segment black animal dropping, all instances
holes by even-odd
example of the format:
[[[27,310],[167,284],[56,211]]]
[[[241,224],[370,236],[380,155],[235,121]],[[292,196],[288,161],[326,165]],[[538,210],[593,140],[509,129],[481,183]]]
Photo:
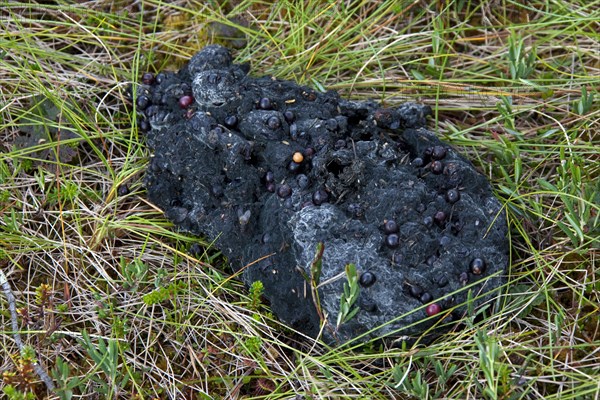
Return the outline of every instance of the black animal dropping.
[[[376,281],[376,277],[372,272],[366,271],[360,275],[359,282],[361,286],[365,287],[369,287],[373,285]]]

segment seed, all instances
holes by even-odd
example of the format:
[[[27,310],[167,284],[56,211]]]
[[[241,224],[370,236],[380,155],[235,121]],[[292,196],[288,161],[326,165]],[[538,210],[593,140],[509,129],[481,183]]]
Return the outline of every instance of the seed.
[[[397,248],[399,245],[399,237],[397,234],[393,233],[386,236],[385,241],[386,245],[391,248]]]
[[[460,193],[458,190],[454,189],[451,189],[447,191],[446,196],[446,200],[451,204],[453,204],[457,202],[460,198]]]
[[[276,129],[280,127],[281,125],[281,123],[278,117],[274,116],[272,116],[267,120],[267,124],[269,128],[274,129]]]
[[[259,108],[263,109],[264,110],[269,110],[273,107],[269,98],[261,98],[259,101]]]
[[[328,194],[325,190],[319,189],[313,193],[312,198],[313,203],[318,206],[328,201]]]
[[[186,109],[192,104],[194,100],[193,96],[187,95],[185,95],[181,97],[178,102],[179,106],[183,109]]]
[[[418,157],[414,159],[413,158],[412,164],[413,166],[418,167],[422,167],[424,164],[424,162],[422,158]]]
[[[446,219],[446,215],[444,211],[437,211],[434,216],[433,218],[436,224],[441,227],[445,224]]]
[[[433,299],[430,293],[426,292],[422,294],[420,298],[421,303],[425,304],[430,302]]]
[[[153,74],[149,72],[142,74],[142,83],[147,85],[151,85],[154,81],[154,79],[155,79]]]
[[[233,115],[232,115],[225,118],[224,123],[227,127],[234,127],[237,125],[238,121],[237,117]]]
[[[294,121],[295,117],[294,113],[293,112],[288,110],[284,112],[284,116],[285,120],[289,123],[291,123]]]
[[[471,261],[470,266],[471,272],[476,275],[480,275],[485,272],[486,268],[486,264],[484,260],[480,258],[475,258]]]
[[[292,157],[293,161],[299,164],[300,163],[304,160],[304,157],[302,153],[300,152],[295,152]]]
[[[373,285],[376,281],[376,276],[372,273],[368,271],[364,271],[361,275],[359,279],[359,282],[361,286],[365,287],[369,287]]]
[[[286,198],[292,195],[292,191],[291,187],[287,184],[282,184],[277,190],[277,195],[282,198]]]
[[[432,158],[436,160],[440,160],[444,158],[445,157],[447,152],[445,147],[441,146],[434,146],[431,153]]]
[[[441,310],[442,310],[440,305],[436,303],[434,303],[427,306],[425,311],[428,316],[432,316],[437,314],[441,312]]]
[[[136,102],[137,106],[140,111],[146,109],[151,103],[150,99],[146,95],[142,95],[138,97]]]
[[[412,296],[418,299],[419,298],[420,298],[423,293],[423,289],[421,287],[414,285],[416,286],[411,286],[409,291],[410,291],[411,296]]]
[[[432,162],[430,167],[432,172],[437,175],[441,174],[443,171],[443,163],[437,160]]]
[[[399,228],[395,220],[388,220],[384,222],[384,232],[387,234],[398,233],[399,229]]]

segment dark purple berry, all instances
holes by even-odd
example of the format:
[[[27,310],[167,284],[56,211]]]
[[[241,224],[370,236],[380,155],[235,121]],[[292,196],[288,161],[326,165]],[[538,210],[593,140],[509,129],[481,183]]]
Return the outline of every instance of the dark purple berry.
[[[325,190],[319,189],[313,193],[312,198],[313,203],[318,206],[328,201],[328,194]]]
[[[486,268],[486,264],[484,260],[480,258],[475,258],[471,261],[470,266],[471,272],[475,275],[480,275],[485,272]]]
[[[413,166],[418,167],[422,167],[424,164],[424,162],[422,158],[418,157],[414,159],[413,158],[412,164]]]
[[[267,171],[265,174],[264,178],[265,182],[269,183],[274,182],[274,173],[271,171]]]
[[[286,121],[286,122],[291,123],[294,121],[295,117],[294,113],[293,112],[288,110],[284,112],[284,117]]]
[[[277,195],[282,198],[286,198],[292,195],[292,191],[291,187],[287,184],[282,184],[284,185],[279,186],[277,190]]]
[[[447,152],[445,147],[441,146],[434,146],[431,153],[432,158],[436,160],[440,160],[444,158],[445,157]]]
[[[275,183],[271,182],[269,182],[268,184],[267,182],[266,189],[267,191],[273,193],[276,191],[276,187]]]
[[[386,245],[391,248],[397,248],[399,245],[399,237],[397,234],[393,233],[386,236],[385,241]]]
[[[432,172],[437,175],[441,174],[443,171],[444,167],[442,162],[435,160],[437,161],[433,161],[430,166]]]
[[[273,107],[269,98],[261,98],[259,101],[259,108],[263,109],[264,110],[269,110]]]
[[[422,294],[420,298],[421,303],[425,304],[431,302],[433,298],[431,294],[427,292],[426,292]]]
[[[280,127],[281,125],[281,123],[278,117],[274,116],[272,116],[267,120],[267,124],[270,129],[276,129]]]
[[[454,189],[451,189],[447,191],[446,195],[446,199],[448,203],[453,204],[457,202],[460,198],[460,193],[458,190]]]
[[[410,286],[409,293],[410,291],[410,295],[418,299],[420,298],[423,293],[423,289],[421,287],[414,285],[412,286]]]
[[[315,153],[315,152],[314,148],[310,147],[309,147],[304,150],[304,156],[308,158],[312,157]]]
[[[436,303],[434,303],[427,306],[425,311],[428,316],[432,316],[437,314],[441,312],[442,309],[440,305]]]
[[[433,218],[430,216],[426,216],[423,220],[423,224],[427,226],[427,227],[431,227],[433,224]]]
[[[446,221],[446,215],[444,211],[437,211],[434,216],[433,218],[435,222],[438,226],[443,227]]]
[[[118,187],[117,192],[118,196],[124,196],[128,194],[129,194],[130,191],[128,185],[124,184],[123,184]]]
[[[302,164],[291,161],[288,165],[288,170],[291,172],[296,174],[299,173],[302,167]]]
[[[155,78],[155,82],[158,84],[161,84],[164,80],[167,77],[162,73],[158,73]]]
[[[368,271],[365,271],[360,275],[359,282],[361,286],[365,287],[369,287],[373,285],[376,281],[376,276],[372,273]]]
[[[137,98],[136,102],[138,110],[142,111],[143,110],[147,108],[151,103],[150,99],[146,95],[142,95]]]
[[[387,234],[398,233],[399,229],[399,228],[395,220],[388,220],[384,222],[384,232]]]
[[[154,82],[154,78],[155,79],[153,74],[149,72],[142,74],[142,83],[146,85],[150,85]]]
[[[193,96],[187,95],[183,95],[185,96],[180,97],[178,103],[181,109],[186,109],[192,104],[194,100]]]
[[[234,115],[232,115],[225,118],[224,123],[227,127],[231,128],[236,126],[238,122],[238,118]]]

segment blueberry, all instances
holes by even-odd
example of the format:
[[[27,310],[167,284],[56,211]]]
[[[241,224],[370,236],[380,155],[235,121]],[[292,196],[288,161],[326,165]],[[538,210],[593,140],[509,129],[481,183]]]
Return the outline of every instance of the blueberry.
[[[136,102],[138,109],[138,110],[142,111],[148,107],[151,103],[150,99],[146,95],[142,95],[137,98]]]
[[[431,294],[427,292],[426,292],[422,294],[420,298],[421,303],[425,304],[431,302],[433,298]]]
[[[372,273],[368,271],[365,271],[360,275],[359,282],[361,286],[365,287],[369,287],[373,285],[376,281],[376,276]]]
[[[155,79],[153,74],[149,72],[142,74],[142,83],[146,85],[150,85],[154,82],[154,78]]]
[[[289,123],[291,123],[294,121],[295,117],[294,113],[293,112],[288,110],[284,112],[284,116],[285,120]]]
[[[271,171],[267,171],[265,174],[264,178],[265,182],[269,183],[274,182],[274,173]]]
[[[431,227],[433,224],[433,218],[430,216],[426,216],[423,220],[423,224],[427,226],[427,227]]]
[[[158,73],[155,78],[155,82],[158,84],[160,84],[164,81],[166,77],[165,74],[161,73]]]
[[[291,187],[287,184],[283,184],[277,188],[277,195],[282,198],[286,198],[292,195],[292,191]]]
[[[391,248],[397,248],[399,245],[399,237],[397,234],[393,233],[386,236],[385,241],[386,245]]]
[[[480,258],[475,258],[471,261],[470,266],[471,272],[475,275],[480,275],[485,272],[486,268],[486,264],[484,260]]]
[[[422,158],[418,157],[414,159],[413,158],[412,164],[413,166],[418,167],[422,167],[424,164],[424,162]]]
[[[302,167],[302,164],[297,163],[293,161],[290,161],[289,165],[288,163],[288,170],[291,172],[296,174],[299,173]]]
[[[409,291],[411,296],[415,297],[415,298],[419,299],[423,293],[423,289],[421,287],[414,285],[410,287]]]
[[[281,125],[281,123],[278,117],[274,116],[273,116],[269,118],[268,117],[267,124],[270,129],[276,129],[280,127]]]
[[[118,187],[117,192],[118,196],[124,196],[128,194],[129,194],[130,190],[128,186],[129,185],[123,184]]]
[[[313,203],[318,206],[328,201],[328,194],[325,190],[319,189],[313,193],[312,198]]]
[[[259,108],[263,109],[264,110],[269,110],[273,107],[272,106],[270,99],[265,97],[266,98],[261,98],[259,101]]]
[[[399,228],[395,220],[386,220],[384,224],[384,232],[387,234],[398,233],[399,229]]]
[[[447,191],[446,195],[446,199],[448,203],[453,204],[457,202],[460,198],[460,193],[458,190],[454,189],[451,189]]]
[[[274,193],[276,191],[276,187],[275,183],[271,182],[270,182],[266,184],[266,190],[269,192]]]
[[[226,126],[231,128],[236,126],[238,122],[238,120],[236,116],[234,115],[232,115],[225,118],[224,123]]]
[[[436,303],[434,303],[427,306],[425,311],[428,316],[432,316],[437,314],[441,312],[442,309],[440,305]]]
[[[436,160],[440,160],[444,158],[445,157],[447,152],[445,147],[441,146],[434,146],[431,153],[432,158]]]
[[[433,161],[430,166],[432,172],[437,175],[441,174],[443,171],[444,167],[442,162],[435,160],[437,161]]]
[[[434,216],[433,218],[435,222],[438,226],[443,227],[446,221],[446,215],[444,211],[437,211]]]

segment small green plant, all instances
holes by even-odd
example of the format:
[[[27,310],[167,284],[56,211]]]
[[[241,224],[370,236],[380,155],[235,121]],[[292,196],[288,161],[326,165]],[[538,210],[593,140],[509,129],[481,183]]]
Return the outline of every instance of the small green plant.
[[[142,297],[142,301],[148,306],[160,303],[166,300],[174,298],[181,292],[186,289],[187,285],[186,282],[180,281],[178,282],[174,282],[165,287],[162,287],[147,294]]]
[[[137,258],[130,262],[127,262],[124,257],[121,257],[119,261],[120,266],[122,275],[125,277],[126,282],[124,286],[127,288],[133,287],[137,284],[144,279],[148,271],[148,265],[139,258]]]
[[[70,400],[73,396],[73,390],[82,384],[81,379],[77,377],[72,377],[70,369],[69,364],[60,357],[58,357],[56,361],[56,365],[52,372],[52,374],[58,385],[56,389],[57,394],[61,400]]]
[[[536,49],[531,49],[528,55],[525,52],[524,40],[513,35],[514,36],[509,37],[508,50],[509,72],[511,80],[527,79],[530,76],[534,69]]]
[[[250,298],[249,308],[255,311],[259,308],[262,302],[261,298],[264,292],[264,284],[260,281],[255,281],[251,284],[249,292]]]
[[[579,115],[584,115],[590,112],[592,108],[594,101],[595,93],[593,92],[588,93],[586,86],[582,86],[582,93],[580,99],[576,100],[573,104],[573,108],[575,112]]]
[[[116,339],[109,339],[106,341],[102,338],[98,338],[98,346],[93,344],[89,335],[86,330],[82,330],[82,340],[81,344],[95,364],[94,371],[88,374],[91,380],[95,382],[98,386],[98,392],[105,396],[105,398],[110,398],[121,390],[129,382],[129,375],[121,373],[119,366],[119,347]],[[99,376],[96,372],[96,370],[103,372],[105,376]]]
[[[488,336],[486,332],[479,330],[476,334],[474,339],[478,349],[479,355],[479,365],[485,379],[485,383],[482,388],[482,393],[485,398],[493,400],[501,398],[506,391],[506,387],[508,384],[508,376],[506,367],[498,362],[500,354],[500,348],[497,341],[494,337]]]
[[[355,304],[358,299],[359,293],[358,276],[355,264],[350,263],[346,265],[345,269],[347,281],[344,284],[344,291],[340,300],[340,308],[337,319],[336,326],[336,331],[343,324],[350,320],[358,313],[359,309]]]

